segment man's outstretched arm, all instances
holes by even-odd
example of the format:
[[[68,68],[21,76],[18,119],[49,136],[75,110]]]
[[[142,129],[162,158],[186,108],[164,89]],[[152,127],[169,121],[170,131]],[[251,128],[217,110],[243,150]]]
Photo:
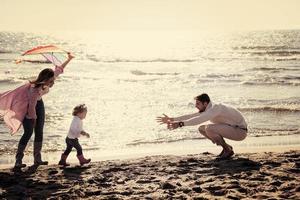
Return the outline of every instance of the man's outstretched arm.
[[[161,124],[165,124],[178,121],[183,121],[191,119],[200,115],[199,114],[197,111],[197,113],[186,115],[185,115],[178,117],[173,118],[168,116],[164,114],[163,115],[162,117],[158,117],[156,118],[157,122]]]
[[[178,128],[178,127],[187,126],[192,126],[200,124],[210,120],[219,114],[219,112],[220,112],[218,108],[213,108],[215,109],[209,109],[211,110],[201,113],[197,113],[199,114],[194,117],[186,120],[178,120],[168,123],[168,129],[172,130]]]
[[[173,118],[174,120],[172,121],[185,121],[196,117],[200,115],[200,113],[198,112],[196,113],[190,114],[177,117]]]

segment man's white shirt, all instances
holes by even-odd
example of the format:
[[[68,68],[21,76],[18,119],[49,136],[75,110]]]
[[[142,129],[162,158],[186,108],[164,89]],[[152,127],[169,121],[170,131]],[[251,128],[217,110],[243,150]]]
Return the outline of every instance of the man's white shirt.
[[[174,121],[183,121],[185,126],[192,126],[204,123],[204,122],[209,121],[215,124],[226,124],[234,126],[237,126],[241,128],[247,128],[247,124],[242,114],[236,109],[230,106],[222,104],[215,104],[211,102],[207,105],[207,106],[204,112],[200,112],[188,115],[186,115],[174,118]]]

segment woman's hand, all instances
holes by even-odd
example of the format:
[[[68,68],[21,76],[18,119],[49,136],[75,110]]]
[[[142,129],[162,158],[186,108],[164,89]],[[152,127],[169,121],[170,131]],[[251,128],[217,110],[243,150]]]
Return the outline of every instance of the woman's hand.
[[[70,60],[74,58],[74,56],[70,53],[72,52],[68,52],[68,59]]]
[[[59,67],[62,67],[64,69],[66,66],[74,57],[71,53],[71,52],[66,53],[68,54],[68,59]]]

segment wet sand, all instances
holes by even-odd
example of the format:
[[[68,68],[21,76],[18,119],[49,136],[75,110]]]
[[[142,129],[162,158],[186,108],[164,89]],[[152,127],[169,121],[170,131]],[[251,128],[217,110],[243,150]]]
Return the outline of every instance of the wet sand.
[[[19,172],[15,172],[10,169],[4,169],[0,170],[0,198],[9,199],[27,198],[40,199],[140,199],[234,199],[250,198],[261,199],[300,199],[300,150],[281,153],[276,152],[264,153],[252,153],[236,154],[233,158],[226,160],[219,160],[215,155],[208,153],[197,154],[181,156],[150,156],[137,159],[104,161],[98,162],[94,162],[86,166],[80,166],[73,164],[66,168],[62,168],[57,165],[43,166],[36,168],[32,167],[28,167]]]

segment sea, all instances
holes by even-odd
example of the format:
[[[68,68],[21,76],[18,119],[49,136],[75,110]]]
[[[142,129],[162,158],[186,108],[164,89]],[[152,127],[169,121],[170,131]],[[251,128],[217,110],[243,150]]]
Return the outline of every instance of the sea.
[[[180,31],[119,31],[58,31],[49,33],[37,32],[33,33],[4,31],[0,31],[0,93],[13,89],[35,78],[42,69],[54,67],[50,64],[45,62],[42,56],[26,57],[35,61],[16,64],[14,60],[22,58],[21,53],[36,46],[52,44],[73,53],[75,57],[68,65],[63,74],[59,76],[48,94],[43,97],[46,113],[46,118],[44,130],[43,153],[45,158],[55,161],[65,149],[65,138],[68,132],[72,118],[72,110],[74,106],[84,103],[88,109],[87,117],[83,122],[84,130],[90,134],[91,138],[81,137],[80,141],[84,153],[95,160],[118,158],[123,156],[197,153],[219,148],[199,134],[197,126],[185,127],[171,131],[164,125],[158,124],[155,118],[164,114],[173,117],[196,112],[194,97],[202,93],[207,93],[215,103],[223,103],[236,107],[245,117],[248,124],[248,136],[244,141],[232,143],[241,149],[260,148],[276,146],[283,150],[292,145],[300,148],[300,30],[235,31],[230,32]],[[23,129],[11,136],[4,123],[0,119],[0,164],[13,164],[18,142],[23,133]],[[33,135],[26,151],[26,159],[31,160]]]

